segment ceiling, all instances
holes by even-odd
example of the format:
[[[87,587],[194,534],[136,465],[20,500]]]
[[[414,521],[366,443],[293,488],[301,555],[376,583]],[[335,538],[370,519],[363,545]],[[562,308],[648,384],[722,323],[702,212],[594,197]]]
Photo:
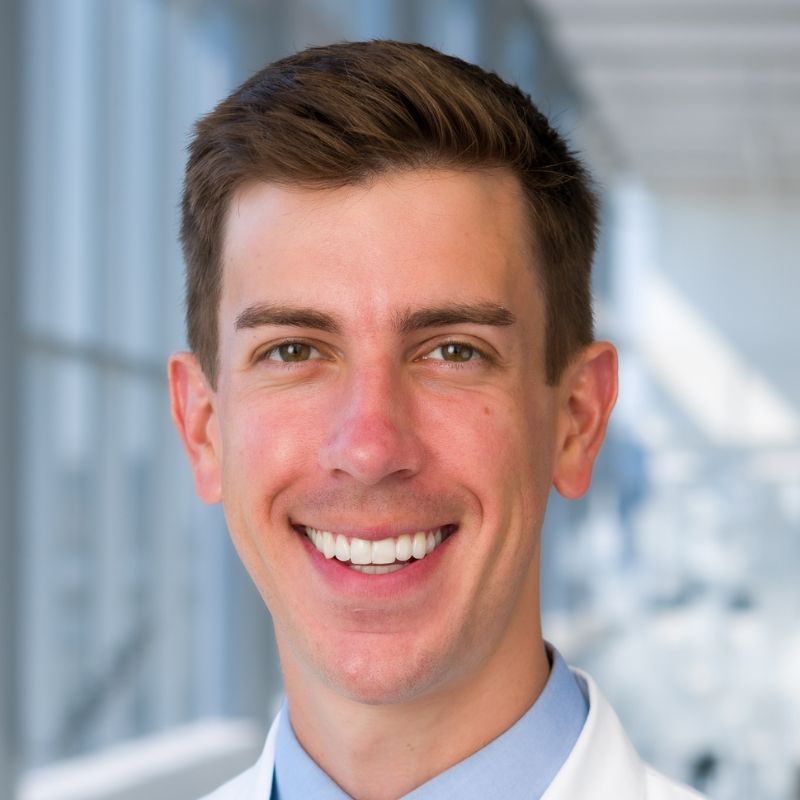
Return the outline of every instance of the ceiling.
[[[550,29],[551,38],[570,68],[589,111],[580,142],[603,168],[628,171],[659,184],[679,184],[682,188],[737,185],[757,186],[769,191],[800,188],[800,0],[531,0]]]

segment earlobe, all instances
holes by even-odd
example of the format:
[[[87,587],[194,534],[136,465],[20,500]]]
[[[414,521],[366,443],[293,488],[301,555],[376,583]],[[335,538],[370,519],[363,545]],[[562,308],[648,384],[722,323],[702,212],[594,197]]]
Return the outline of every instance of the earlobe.
[[[176,353],[169,359],[168,370],[172,417],[188,456],[193,474],[197,493],[204,502],[215,503],[221,501],[221,477],[220,460],[221,456],[215,405],[215,397],[195,356],[190,353]]]
[[[609,418],[617,397],[617,352],[609,342],[595,342],[584,349],[566,371],[561,383],[562,389],[559,412],[558,437],[553,483],[560,494],[569,499],[579,498],[586,492],[590,484],[593,466],[603,441]]]

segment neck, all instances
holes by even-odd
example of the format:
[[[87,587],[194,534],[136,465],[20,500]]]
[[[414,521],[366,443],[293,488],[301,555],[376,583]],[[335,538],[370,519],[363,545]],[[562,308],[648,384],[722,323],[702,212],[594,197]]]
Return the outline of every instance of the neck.
[[[471,755],[510,728],[533,704],[547,681],[549,665],[538,623],[533,630],[511,631],[488,663],[451,685],[408,702],[383,705],[361,703],[290,669],[285,671],[286,687],[293,729],[300,743],[313,760],[349,795],[360,800],[390,800],[404,795]]]

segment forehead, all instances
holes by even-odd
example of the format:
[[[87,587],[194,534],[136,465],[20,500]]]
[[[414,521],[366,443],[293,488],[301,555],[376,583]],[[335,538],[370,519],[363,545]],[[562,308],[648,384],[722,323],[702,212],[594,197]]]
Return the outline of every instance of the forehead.
[[[521,299],[534,280],[526,204],[518,179],[505,170],[457,171],[438,169],[389,173],[357,185],[328,189],[312,189],[268,183],[253,183],[242,188],[231,200],[224,233],[221,322],[255,302],[313,305],[327,310],[381,317],[418,304],[482,300],[503,303],[511,298]]]

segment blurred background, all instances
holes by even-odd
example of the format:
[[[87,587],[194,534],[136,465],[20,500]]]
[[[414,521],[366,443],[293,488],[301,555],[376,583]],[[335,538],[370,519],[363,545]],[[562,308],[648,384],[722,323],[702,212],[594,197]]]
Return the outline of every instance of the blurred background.
[[[269,620],[228,542],[221,510],[199,504],[168,416],[164,359],[184,345],[177,212],[185,149],[193,121],[265,62],[315,42],[381,37],[421,41],[491,68],[523,87],[588,160],[602,188],[605,226],[595,283],[600,334],[620,343],[622,396],[591,494],[578,504],[553,498],[547,522],[544,560],[545,632],[571,662],[589,669],[609,696],[640,751],[659,768],[724,800],[800,798],[800,130],[800,3],[792,0],[25,0],[0,3],[0,367],[0,797],[21,800],[189,800],[253,760],[281,689]]]

